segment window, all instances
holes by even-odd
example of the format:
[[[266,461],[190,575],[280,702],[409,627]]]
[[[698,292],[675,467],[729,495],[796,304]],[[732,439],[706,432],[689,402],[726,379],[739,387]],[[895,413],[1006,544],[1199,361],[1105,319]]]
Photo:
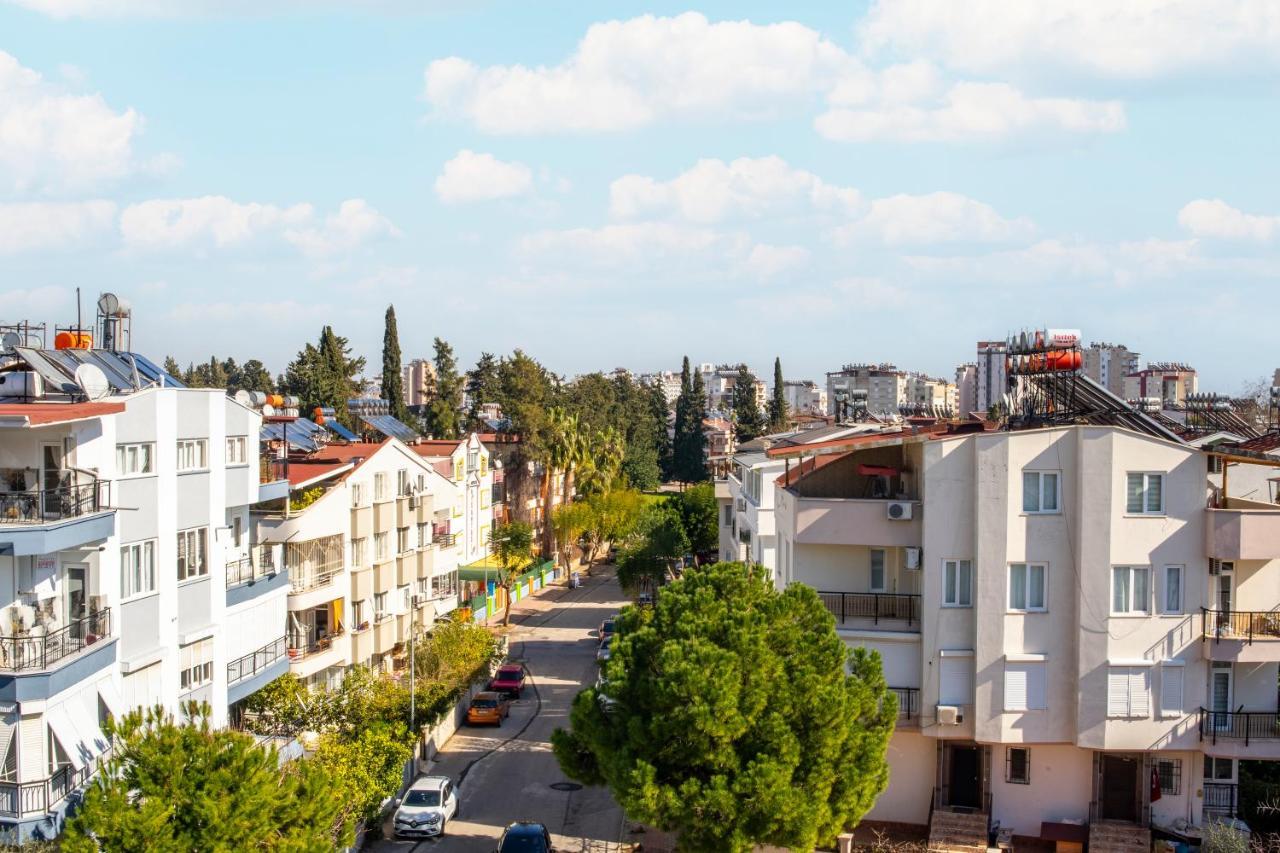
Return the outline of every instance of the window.
[[[431,578],[419,578],[416,582],[418,593],[425,596],[429,595],[431,583]]]
[[[376,532],[374,538],[374,557],[375,561],[383,561],[389,558],[388,545],[388,533],[384,532]]]
[[[885,557],[885,551],[881,549],[870,549],[870,592],[884,592],[886,588]]]
[[[1204,779],[1216,781],[1229,781],[1234,778],[1234,759],[1206,756],[1204,760]]]
[[[117,445],[116,452],[117,471],[120,476],[134,476],[154,473],[153,457],[154,453],[154,443],[138,443]]]
[[[944,585],[943,606],[952,607],[972,607],[972,573],[971,560],[945,560],[944,565]]]
[[[1149,667],[1141,666],[1111,666],[1108,672],[1107,717],[1146,718],[1150,716],[1150,676]]]
[[[156,592],[155,559],[155,540],[127,544],[121,547],[121,561],[120,565],[122,586],[121,595],[122,599]]]
[[[363,505],[365,501],[364,484],[360,483],[353,483],[351,492],[352,496],[352,507],[358,507]]]
[[[1150,614],[1149,567],[1119,566],[1113,568],[1112,614]]]
[[[1163,491],[1163,473],[1128,473],[1127,477],[1126,498],[1126,514],[1164,514]]]
[[[409,533],[410,535],[410,527],[402,527],[397,529],[397,537],[398,553],[403,554],[411,549]]]
[[[237,516],[233,519],[232,528],[232,539],[234,547],[239,548],[242,546],[243,532],[243,522],[241,517]]]
[[[213,642],[210,637],[182,647],[180,651],[180,687],[183,692],[189,691],[212,682],[213,678],[212,662]]]
[[[352,565],[358,568],[368,566],[368,543],[366,538],[362,537],[351,540],[352,552]]]
[[[479,468],[479,459],[480,455],[478,450],[472,450],[468,451],[467,466],[467,471],[473,471]]]
[[[387,610],[388,596],[387,592],[379,592],[374,594],[374,613],[376,621],[380,621],[390,615]]]
[[[1183,712],[1183,698],[1184,668],[1179,662],[1163,662],[1161,667],[1160,716],[1165,717],[1181,717]]]
[[[1181,759],[1161,758],[1156,761],[1156,770],[1160,786],[1161,795],[1179,795],[1181,786],[1182,763]]]
[[[417,548],[423,548],[429,546],[432,538],[429,523],[417,523]]]
[[[177,565],[177,577],[179,581],[208,574],[207,549],[207,528],[196,528],[178,532]]]
[[[1009,611],[1046,611],[1046,597],[1045,584],[1046,566],[1039,564],[1024,564],[1019,563],[1009,565]]]
[[[377,472],[374,476],[374,501],[382,501],[388,499],[387,490],[387,478],[385,472]]]
[[[1059,486],[1060,476],[1058,472],[1023,471],[1023,512],[1031,514],[1059,512],[1060,500]]]
[[[189,440],[178,440],[177,445],[177,472],[207,469],[207,439],[191,439]]]
[[[732,517],[733,507],[731,503],[724,506],[724,524],[728,525],[732,523]]]
[[[409,584],[398,587],[399,592],[400,606],[401,612],[408,612],[411,608],[411,592]]]
[[[974,695],[974,660],[972,656],[945,656],[941,657],[939,703],[960,706],[972,704]]]
[[[1212,474],[1218,474],[1222,473],[1223,467],[1222,457],[1217,455],[1212,454],[1208,456],[1208,472]]]
[[[410,477],[407,469],[399,469],[397,473],[397,480],[398,494],[401,496],[409,496],[412,492]]]
[[[1008,747],[1006,753],[1006,767],[1005,782],[1025,785],[1030,783],[1029,772],[1030,749],[1025,747]]]
[[[1182,588],[1183,566],[1165,566],[1164,571],[1164,613],[1169,614],[1181,614],[1183,610],[1183,595]]]
[[[226,457],[225,461],[227,465],[240,465],[247,464],[247,438],[244,436],[232,436],[226,438]]]
[[[1042,710],[1047,709],[1045,665],[1043,661],[1007,661],[1005,667],[1004,694],[1004,711]]]
[[[355,630],[361,630],[367,626],[367,600],[362,600],[354,601],[352,606],[353,612],[353,621],[356,627]]]

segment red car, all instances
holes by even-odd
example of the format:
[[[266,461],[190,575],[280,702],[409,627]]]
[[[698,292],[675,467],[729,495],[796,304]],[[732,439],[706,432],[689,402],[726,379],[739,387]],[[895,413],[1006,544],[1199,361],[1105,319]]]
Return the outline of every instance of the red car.
[[[518,664],[506,664],[499,667],[496,673],[489,683],[488,690],[519,698],[524,686],[525,672],[522,666]]]

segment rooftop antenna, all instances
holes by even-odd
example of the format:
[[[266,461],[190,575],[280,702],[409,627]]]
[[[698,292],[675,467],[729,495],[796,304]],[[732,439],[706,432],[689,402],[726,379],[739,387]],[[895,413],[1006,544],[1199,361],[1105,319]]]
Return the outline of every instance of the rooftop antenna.
[[[77,367],[74,374],[76,383],[88,401],[93,401],[101,400],[111,393],[111,387],[104,372],[96,365],[85,363]]]

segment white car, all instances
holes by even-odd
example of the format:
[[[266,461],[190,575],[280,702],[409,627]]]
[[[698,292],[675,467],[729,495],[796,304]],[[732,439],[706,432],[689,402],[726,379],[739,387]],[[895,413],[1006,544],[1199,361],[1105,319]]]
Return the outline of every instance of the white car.
[[[405,793],[395,812],[393,823],[395,837],[429,837],[443,834],[448,820],[458,816],[458,800],[456,788],[450,778],[438,776],[427,776],[416,780]]]

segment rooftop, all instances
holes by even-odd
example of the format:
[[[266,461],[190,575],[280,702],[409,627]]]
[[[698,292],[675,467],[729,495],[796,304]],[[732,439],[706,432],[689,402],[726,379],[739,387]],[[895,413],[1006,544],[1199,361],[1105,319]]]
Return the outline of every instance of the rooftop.
[[[124,402],[97,402],[65,403],[52,402],[0,403],[0,426],[30,427],[75,421],[119,413],[125,410]]]

